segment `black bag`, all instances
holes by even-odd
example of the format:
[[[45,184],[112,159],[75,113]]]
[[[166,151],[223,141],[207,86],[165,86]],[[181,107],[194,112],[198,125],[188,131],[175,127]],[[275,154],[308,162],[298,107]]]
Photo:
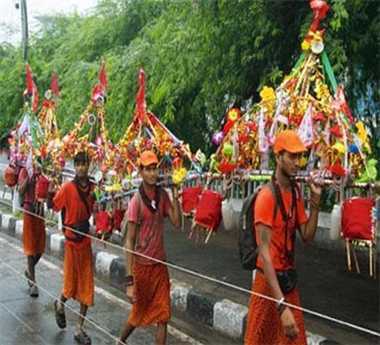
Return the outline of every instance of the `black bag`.
[[[277,271],[276,273],[279,285],[280,285],[281,291],[285,294],[289,293],[296,287],[298,278],[297,276],[297,272],[294,268],[286,271]]]
[[[258,246],[256,240],[254,225],[254,216],[253,212],[256,199],[258,195],[262,188],[261,185],[256,191],[245,199],[243,203],[242,210],[240,215],[239,224],[239,238],[238,242],[240,261],[243,268],[244,269],[252,271],[256,268],[256,263],[258,255]],[[272,182],[268,183],[268,185],[271,189],[273,194],[275,195],[273,188]],[[276,202],[273,218],[275,218],[277,211],[277,204]]]
[[[256,240],[255,234],[253,230],[254,224],[253,208],[258,194],[261,189],[260,187],[252,194],[247,197],[243,202],[242,210],[240,215],[239,224],[239,238],[238,242],[239,250],[240,261],[243,268],[244,269],[252,271],[256,268],[256,264],[258,253],[258,246]]]
[[[65,236],[66,239],[70,241],[76,242],[80,242],[85,236],[81,234],[88,234],[90,230],[90,224],[88,220],[83,220],[71,226],[66,225],[67,228],[70,229],[76,230],[76,232],[72,232],[72,233],[75,237],[73,238]],[[65,231],[65,224],[64,226],[64,233]]]
[[[256,263],[258,255],[258,246],[256,240],[256,236],[254,224],[254,208],[257,197],[263,186],[260,186],[255,192],[244,200],[239,222],[239,238],[238,242],[240,261],[243,268],[251,271],[256,269]],[[266,185],[271,189],[276,201],[273,216],[273,220],[276,217],[278,208],[279,206],[284,220],[286,223],[288,219],[279,189],[273,177],[271,181]],[[293,205],[297,196],[297,186],[294,186],[292,190],[293,198]],[[287,237],[287,227],[285,235]],[[286,247],[284,251],[288,252]]]

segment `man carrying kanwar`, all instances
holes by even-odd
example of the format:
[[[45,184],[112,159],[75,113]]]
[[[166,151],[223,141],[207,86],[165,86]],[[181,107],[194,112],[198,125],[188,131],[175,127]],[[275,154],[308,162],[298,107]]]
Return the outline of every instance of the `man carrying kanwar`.
[[[311,174],[309,185],[311,193],[310,200],[310,214],[307,218],[304,206],[304,202],[294,178],[299,168],[299,161],[302,154],[306,149],[298,134],[292,130],[286,130],[281,132],[276,136],[273,149],[276,161],[275,173],[271,182],[263,187],[258,193],[254,206],[254,228],[259,250],[256,266],[257,270],[252,289],[253,293],[250,301],[245,338],[245,345],[306,345],[306,338],[302,311],[286,306],[284,303],[300,306],[300,299],[297,287],[297,273],[295,269],[295,240],[297,228],[304,243],[312,241],[316,233],[321,193],[321,187],[315,181],[315,174]],[[275,298],[277,302],[269,300],[254,294],[259,294]]]
[[[89,180],[88,173],[90,162],[89,155],[85,152],[80,152],[75,155],[74,159],[75,177],[73,181],[64,183],[60,189],[55,193],[54,186],[50,183],[49,190],[50,207],[57,211],[62,211],[63,217],[63,229],[65,237],[63,285],[63,289],[59,300],[54,301],[55,314],[58,327],[62,329],[66,327],[65,304],[67,300],[72,298],[80,303],[80,314],[76,329],[74,336],[75,341],[80,344],[91,345],[91,339],[83,329],[85,318],[87,313],[88,307],[93,305],[94,301],[94,277],[92,257],[91,239],[88,235],[90,228],[89,220],[91,216],[95,199],[93,191],[95,186]]]
[[[149,258],[165,261],[166,257],[164,245],[164,218],[168,216],[171,222],[178,229],[180,225],[180,212],[177,187],[173,186],[172,193],[173,201],[171,202],[166,191],[157,185],[159,173],[157,155],[152,151],[145,151],[140,154],[139,164],[142,181],[138,191],[131,200],[126,213],[127,221],[127,235],[125,243],[126,255],[126,290],[127,298],[132,304],[132,309],[128,319],[124,324],[118,344],[123,344],[136,327],[157,324],[156,344],[162,345],[166,343],[167,333],[167,324],[171,317],[170,302],[170,284],[167,266]]]

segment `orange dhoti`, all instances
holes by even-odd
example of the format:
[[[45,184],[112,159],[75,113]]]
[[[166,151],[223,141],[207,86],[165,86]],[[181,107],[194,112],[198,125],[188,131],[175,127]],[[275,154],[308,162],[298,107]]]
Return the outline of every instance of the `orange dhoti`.
[[[300,310],[291,309],[298,327],[299,329],[299,335],[293,340],[289,339],[284,333],[279,314],[277,310],[275,302],[253,295],[252,296],[250,302],[248,314],[247,325],[245,336],[245,345],[307,345],[304,324],[303,314]],[[262,273],[258,271],[253,286],[253,290],[254,292],[268,296],[272,296],[271,288]],[[295,305],[300,306],[300,301],[298,289],[296,288],[288,294],[285,295],[286,302]]]
[[[39,254],[43,254],[45,250],[46,234],[45,227],[45,223],[43,219],[34,216],[24,212],[23,219],[23,236],[22,234],[23,242],[24,252],[26,256],[33,256]]]
[[[169,321],[171,316],[170,305],[170,284],[168,271],[166,266],[161,264],[143,265],[135,262],[133,267],[135,289],[136,303],[132,304],[132,309],[127,322],[134,327],[145,326],[160,323],[165,323]]]
[[[65,241],[64,266],[64,272],[63,296],[68,299],[72,298],[85,305],[89,306],[93,305],[94,299],[94,277],[92,259],[92,255],[91,242],[84,239],[85,242],[80,244],[71,242],[68,240]]]

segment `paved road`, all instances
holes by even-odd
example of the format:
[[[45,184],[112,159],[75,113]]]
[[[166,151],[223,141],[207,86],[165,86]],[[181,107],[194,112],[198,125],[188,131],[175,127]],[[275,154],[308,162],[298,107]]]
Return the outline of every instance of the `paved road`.
[[[363,276],[347,272],[345,265],[345,256],[342,250],[331,251],[313,244],[305,247],[298,242],[297,247],[297,263],[300,279],[300,287],[303,307],[379,332],[380,328],[380,279],[375,280],[368,277],[367,272],[367,257],[362,252],[358,255],[363,271]],[[186,233],[174,232],[169,227],[166,236],[166,243],[169,261],[220,280],[235,284],[249,289],[251,280],[249,272],[243,271],[239,263],[237,248],[237,233],[221,231],[211,238],[207,245],[196,245],[187,239]],[[380,339],[367,336],[363,333],[309,315],[305,315],[306,328],[310,331],[337,341],[342,344],[380,344]],[[204,292],[219,298],[227,298],[243,305],[248,305],[248,295],[203,280],[171,269],[171,277],[181,281],[187,282]],[[107,246],[107,250],[119,255],[123,255],[121,251],[113,249]],[[0,297],[2,296],[1,291],[2,282],[0,282]],[[119,329],[120,320],[116,328],[111,329]],[[379,264],[378,269],[378,278],[380,275]],[[191,328],[189,334],[194,334]]]
[[[38,267],[38,282],[47,292],[40,290],[40,298],[32,299],[27,293],[27,286],[22,274],[25,268],[25,258],[20,248],[16,242],[4,235],[0,235],[0,345],[48,345],[52,344],[61,345],[73,344],[73,333],[77,317],[74,313],[67,310],[68,328],[64,330],[59,330],[55,323],[53,305],[53,299],[50,295],[56,296],[60,290],[61,284],[60,268],[54,263],[45,259]],[[101,288],[97,287],[94,307],[90,309],[88,317],[105,331],[101,331],[94,326],[87,324],[87,329],[92,338],[92,344],[97,345],[115,344],[115,340],[104,332],[110,333],[113,337],[118,334],[122,322],[128,314],[130,307],[121,300]],[[154,344],[154,328],[139,329],[132,335],[128,345]],[[171,326],[168,344],[175,345],[202,345]],[[70,303],[71,307],[78,311],[78,304]]]

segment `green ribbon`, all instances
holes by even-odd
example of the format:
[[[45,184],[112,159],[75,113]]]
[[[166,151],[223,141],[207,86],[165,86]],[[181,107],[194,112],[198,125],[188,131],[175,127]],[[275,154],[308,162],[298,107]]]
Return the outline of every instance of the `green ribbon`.
[[[323,51],[321,55],[322,64],[324,69],[324,71],[331,86],[334,93],[336,92],[337,86],[337,82],[331,65],[327,55],[325,51]]]

